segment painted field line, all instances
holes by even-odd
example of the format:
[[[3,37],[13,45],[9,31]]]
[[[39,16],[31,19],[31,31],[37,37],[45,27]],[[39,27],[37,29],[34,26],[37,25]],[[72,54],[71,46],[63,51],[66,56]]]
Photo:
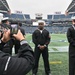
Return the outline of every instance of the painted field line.
[[[62,64],[62,61],[52,61],[50,62],[48,63],[50,64]]]

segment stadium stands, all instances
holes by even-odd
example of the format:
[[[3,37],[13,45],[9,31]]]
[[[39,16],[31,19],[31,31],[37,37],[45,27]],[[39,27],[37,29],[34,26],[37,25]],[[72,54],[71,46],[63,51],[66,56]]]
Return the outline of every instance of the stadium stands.
[[[45,26],[46,29],[51,33],[66,33],[68,28],[70,27],[68,26]],[[26,33],[31,33],[32,34],[35,30],[36,28],[37,30],[37,26],[26,26],[24,25],[22,26]]]
[[[11,11],[10,10],[9,6],[6,0],[0,0],[0,13],[5,14],[2,16],[7,17],[11,16],[9,15]]]
[[[10,9],[6,0],[0,0],[0,12],[6,12],[10,11]]]
[[[61,19],[59,20],[64,19],[72,19],[70,18],[74,15],[72,14],[70,14],[65,16],[65,14],[55,14],[53,15],[47,15],[47,19],[53,20],[57,20]]]
[[[10,17],[10,15],[8,13],[2,12],[3,16],[6,17]]]
[[[67,19],[71,19],[72,15],[73,14],[70,14],[64,17]]]
[[[24,18],[23,14],[18,14],[12,13],[10,16],[11,20],[12,19],[24,20]]]
[[[71,13],[75,13],[75,0],[72,0],[72,1],[68,7],[66,11],[66,13],[71,14]]]
[[[25,19],[30,19],[30,15],[28,14],[24,14]]]
[[[52,15],[47,15],[47,19],[51,19],[52,21]]]
[[[67,22],[71,21],[71,17],[74,16],[75,16],[74,12],[73,14],[68,14],[70,15],[65,16],[65,14],[57,14],[51,15],[53,14],[47,15],[47,19],[43,20],[47,23],[46,24],[45,28],[51,33],[66,33],[68,28],[68,27],[72,24],[68,25],[69,23]],[[10,19],[20,21],[24,23],[24,25],[22,26],[25,30],[26,33],[33,33],[34,31],[37,27],[38,26],[32,26],[32,22],[36,21],[36,19],[33,20],[31,19],[29,14],[15,13],[11,13],[11,15],[7,13],[10,9],[6,1],[7,0],[0,0],[0,13],[2,9],[2,11],[8,11],[6,12],[2,12],[4,15],[4,17],[9,17]],[[72,2],[68,9],[72,6],[71,5],[74,5],[74,0]],[[6,6],[7,7],[4,6],[5,4]],[[64,24],[64,22],[65,22],[65,23]]]
[[[12,19],[17,19],[17,15],[15,14],[11,14],[10,17]]]
[[[18,19],[20,20],[24,20],[24,18],[23,14],[16,14]]]
[[[65,16],[66,15],[62,14],[58,17],[61,19],[65,19]]]
[[[59,19],[59,16],[61,15],[53,15],[53,19]]]

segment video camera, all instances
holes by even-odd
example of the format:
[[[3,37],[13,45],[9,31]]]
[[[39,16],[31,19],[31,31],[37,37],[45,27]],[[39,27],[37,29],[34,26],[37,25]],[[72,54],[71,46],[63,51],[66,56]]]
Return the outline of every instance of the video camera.
[[[19,27],[18,26],[17,24],[12,24],[9,26],[5,24],[4,24],[0,26],[0,31],[3,36],[3,33],[4,29],[8,29],[6,30],[10,29],[10,36],[14,35],[12,34],[17,34],[18,32]],[[2,36],[1,35],[1,37],[2,37]]]
[[[17,34],[18,32],[19,27],[18,26],[17,24],[12,24],[11,27],[10,32],[11,30],[11,34]]]

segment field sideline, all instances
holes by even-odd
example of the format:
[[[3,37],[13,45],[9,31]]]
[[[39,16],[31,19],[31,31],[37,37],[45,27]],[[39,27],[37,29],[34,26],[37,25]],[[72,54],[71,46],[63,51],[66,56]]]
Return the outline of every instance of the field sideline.
[[[52,73],[52,75],[68,75],[68,51],[67,50],[64,51],[63,47],[66,47],[65,49],[68,49],[68,42],[67,42],[66,34],[51,34],[51,43],[49,44],[49,63],[50,63],[50,67],[51,67],[51,73]],[[44,65],[43,65],[43,60],[41,56],[39,64],[38,75],[45,75],[45,72],[44,72]],[[34,49],[34,44],[32,43],[32,34],[26,34],[26,39],[31,46]],[[59,48],[59,49],[62,48],[63,51],[61,52],[61,50],[59,51],[57,48]],[[32,75],[32,72],[28,73],[27,75]],[[59,48],[59,47],[61,47]]]

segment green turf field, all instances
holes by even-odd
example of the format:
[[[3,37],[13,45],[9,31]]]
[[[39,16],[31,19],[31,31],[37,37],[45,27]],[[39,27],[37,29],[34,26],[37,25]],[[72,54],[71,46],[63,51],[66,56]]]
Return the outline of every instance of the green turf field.
[[[49,48],[50,50],[51,48],[55,51],[53,52],[49,51],[49,61],[51,69],[52,75],[68,75],[68,52],[56,52],[57,48],[55,47],[63,47],[68,46],[68,43],[66,38],[66,34],[51,34],[51,43],[49,44]],[[40,59],[39,66],[38,75],[45,75],[44,67],[42,57]],[[28,42],[31,46],[33,49],[34,45],[32,42],[32,38],[31,34],[27,34],[26,37],[26,38]],[[32,72],[31,72],[26,75],[32,75]]]
[[[51,71],[52,75],[68,75],[68,53],[49,53],[49,58]],[[39,66],[38,75],[45,75],[44,67],[42,57],[40,59]],[[26,75],[32,75],[32,72],[31,72]],[[55,62],[55,63],[54,64],[54,62]]]

